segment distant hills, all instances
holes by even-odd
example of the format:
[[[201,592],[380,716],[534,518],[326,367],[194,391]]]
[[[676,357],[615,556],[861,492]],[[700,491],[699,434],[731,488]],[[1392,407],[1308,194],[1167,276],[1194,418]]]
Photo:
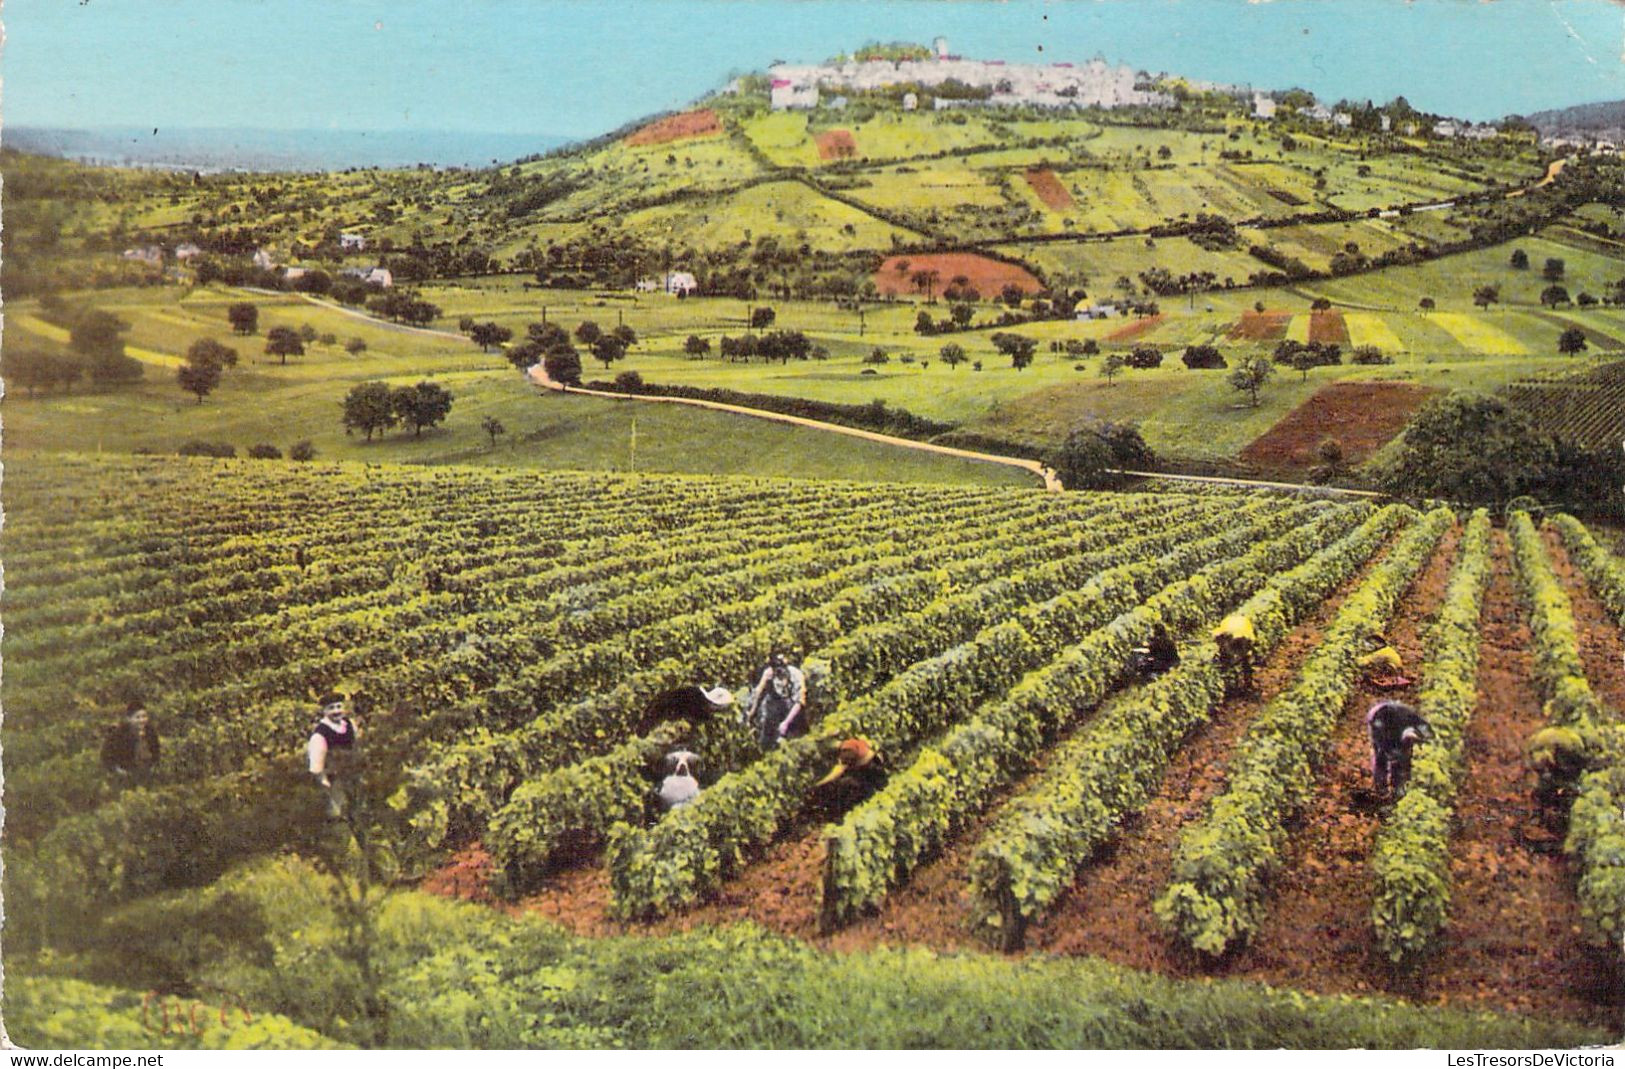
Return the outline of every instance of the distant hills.
[[[1544,136],[1580,136],[1625,141],[1625,100],[1580,105],[1530,114],[1526,118]]]
[[[218,128],[105,128],[82,130],[7,125],[3,144],[21,151],[99,164],[156,167],[208,171],[330,171],[356,167],[402,168],[423,164],[438,166],[488,166],[542,153],[570,142],[569,138],[480,132],[292,130]]]

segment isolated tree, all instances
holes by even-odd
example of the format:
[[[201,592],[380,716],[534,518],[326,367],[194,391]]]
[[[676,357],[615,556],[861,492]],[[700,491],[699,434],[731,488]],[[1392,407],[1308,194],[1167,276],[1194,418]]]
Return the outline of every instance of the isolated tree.
[[[610,334],[621,342],[629,350],[637,343],[637,334],[631,326],[623,324],[616,327]]]
[[[1510,264],[1513,269],[1523,270],[1529,267],[1530,261],[1527,253],[1522,249],[1515,249],[1512,253],[1510,259]]]
[[[300,326],[298,331],[301,341],[307,345],[314,344],[319,336],[318,332],[310,323],[305,323]]]
[[[936,333],[936,324],[930,312],[923,310],[918,312],[913,330],[920,335],[930,335]]]
[[[1428,311],[1432,310],[1436,307],[1436,303],[1434,299],[1430,297],[1421,297],[1418,303],[1419,308],[1424,311]]]
[[[1332,305],[1330,299],[1323,297],[1317,297],[1311,303],[1311,309],[1317,311],[1331,310]]]
[[[273,444],[265,443],[260,443],[249,447],[246,454],[253,459],[281,459],[283,455],[281,450]]]
[[[999,332],[993,334],[990,339],[997,351],[1011,358],[1012,366],[1018,370],[1023,369],[1031,364],[1037,345],[1037,340],[1018,334]]]
[[[251,303],[243,302],[230,304],[227,310],[228,319],[235,333],[246,335],[252,335],[257,331],[258,315],[257,307]]]
[[[966,360],[966,352],[963,346],[951,342],[941,347],[938,354],[942,360],[952,368],[956,368]]]
[[[581,384],[582,367],[579,355],[573,348],[558,348],[545,352],[542,359],[545,375],[554,381],[569,386],[577,386]]]
[[[488,435],[493,450],[498,437],[506,433],[506,429],[502,422],[494,416],[487,415],[482,419],[481,426],[482,431]]]
[[[594,321],[588,320],[579,324],[574,333],[576,341],[590,349],[599,338],[603,336],[603,331]]]
[[[1499,302],[1500,297],[1498,285],[1481,285],[1474,290],[1473,298],[1474,304],[1481,308],[1486,309],[1493,304]]]
[[[367,350],[367,344],[365,340],[359,337],[352,337],[346,342],[344,347],[346,352],[352,355],[358,355]]]
[[[293,461],[306,462],[313,460],[317,454],[310,440],[302,440],[291,444],[288,453],[288,458]]]
[[[1556,282],[1563,278],[1566,270],[1566,265],[1564,259],[1555,257],[1546,258],[1542,272],[1542,277],[1549,282]]]
[[[177,368],[177,377],[179,384],[183,389],[196,395],[198,403],[201,404],[205,396],[219,385],[222,375],[221,365],[216,362],[206,360],[197,362],[188,361]]]
[[[210,338],[201,338],[193,343],[188,349],[185,358],[186,362],[194,364],[213,364],[221,368],[235,367],[240,361],[236,350]]]
[[[691,334],[684,343],[684,351],[691,357],[700,358],[707,356],[711,350],[711,344],[709,340],[700,336]]]
[[[1497,397],[1481,394],[1455,393],[1431,402],[1418,412],[1404,432],[1388,466],[1378,476],[1380,488],[1405,497],[1434,496],[1465,503],[1490,505],[1502,503],[1540,487],[1555,458],[1550,438],[1540,433],[1526,414]]]
[[[1540,295],[1540,300],[1543,306],[1555,307],[1561,304],[1570,303],[1570,295],[1564,286],[1554,284],[1546,288]]]
[[[1147,345],[1136,345],[1124,361],[1130,367],[1140,369],[1150,369],[1160,367],[1164,355],[1155,346]]]
[[[129,329],[129,324],[108,312],[97,310],[90,310],[78,316],[71,326],[69,345],[73,352],[85,358],[91,378],[102,383],[127,382],[141,379],[143,372],[139,362],[127,356],[124,349],[123,333]]]
[[[1585,351],[1589,345],[1584,331],[1577,327],[1570,327],[1563,331],[1558,340],[1558,351],[1564,355],[1577,355]]]
[[[622,359],[626,352],[626,344],[612,334],[606,334],[598,337],[591,346],[593,357],[603,363],[606,370],[616,361]]]
[[[511,340],[513,333],[511,329],[493,322],[475,323],[467,332],[473,341],[480,346],[484,353]]]
[[[1335,439],[1328,438],[1322,441],[1316,451],[1318,463],[1309,471],[1309,481],[1318,484],[1324,484],[1344,474],[1346,470],[1345,454],[1341,443]]]
[[[357,384],[349,392],[342,403],[343,423],[347,430],[362,430],[370,443],[375,432],[380,432],[394,426],[399,418],[394,406],[391,389],[387,383],[380,381]]]
[[[1351,351],[1350,362],[1357,365],[1384,365],[1393,363],[1392,358],[1388,357],[1378,346],[1366,344],[1354,347]]]
[[[1113,380],[1124,368],[1126,363],[1121,353],[1114,351],[1106,355],[1100,365],[1100,375],[1106,379],[1109,386],[1113,385]]]
[[[297,332],[290,328],[280,326],[271,328],[267,335],[265,354],[279,356],[284,367],[289,355],[303,355],[305,351],[304,343]]]
[[[1110,447],[1096,434],[1089,430],[1071,430],[1060,450],[1048,460],[1066,490],[1077,490],[1097,487],[1107,480],[1107,472],[1114,460]]]
[[[414,386],[401,386],[392,391],[391,400],[394,410],[401,421],[413,427],[415,437],[421,437],[422,428],[433,426],[443,421],[452,407],[453,396],[443,387],[436,383],[425,380]]]
[[[1187,368],[1194,369],[1223,369],[1227,367],[1227,363],[1218,349],[1211,345],[1188,345],[1180,358]]]
[[[974,315],[974,309],[969,303],[959,303],[952,306],[950,310],[950,318],[956,327],[963,329],[969,326]]]
[[[762,306],[753,309],[749,317],[749,325],[751,329],[761,330],[771,326],[776,320],[776,311],[770,307]]]
[[[1248,394],[1251,406],[1256,408],[1259,404],[1258,393],[1274,374],[1274,365],[1266,358],[1260,355],[1253,355],[1245,358],[1231,371],[1228,381],[1232,388]]]
[[[1308,371],[1321,364],[1317,353],[1305,347],[1294,349],[1287,362],[1295,370],[1299,370],[1301,377],[1299,382],[1306,382]]]

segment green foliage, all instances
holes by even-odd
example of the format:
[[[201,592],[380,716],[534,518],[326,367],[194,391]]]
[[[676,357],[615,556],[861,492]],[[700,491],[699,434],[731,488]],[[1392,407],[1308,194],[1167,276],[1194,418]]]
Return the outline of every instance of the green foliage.
[[[423,428],[434,426],[443,421],[449,414],[453,401],[451,393],[437,383],[426,380],[412,386],[396,387],[390,394],[390,403],[399,420],[413,428],[415,436],[420,437]]]
[[[342,404],[344,426],[349,430],[361,430],[365,432],[367,441],[371,441],[374,433],[383,431],[395,425],[400,417],[394,403],[393,392],[387,383],[380,381],[357,384],[347,394]]]
[[[1555,458],[1551,444],[1538,433],[1527,416],[1501,399],[1485,395],[1455,394],[1430,402],[1413,418],[1387,468],[1379,474],[1379,484],[1390,493],[1408,496],[1429,496],[1474,504],[1497,505],[1538,488]]]

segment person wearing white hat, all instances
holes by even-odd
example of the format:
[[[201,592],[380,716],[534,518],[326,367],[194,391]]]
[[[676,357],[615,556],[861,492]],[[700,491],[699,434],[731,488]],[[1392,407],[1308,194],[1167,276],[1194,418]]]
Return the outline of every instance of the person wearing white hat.
[[[700,786],[696,776],[699,763],[698,755],[686,749],[680,749],[667,754],[665,758],[666,774],[660,785],[657,794],[663,810],[667,811],[692,802],[700,794]]]
[[[645,706],[636,725],[636,735],[647,735],[664,721],[686,721],[692,727],[696,727],[735,703],[734,695],[720,684],[707,689],[697,685],[684,685],[665,690],[655,695]]]
[[[1373,785],[1377,795],[1397,797],[1403,792],[1411,771],[1412,751],[1415,746],[1432,740],[1432,731],[1427,722],[1416,709],[1399,701],[1381,701],[1372,706],[1366,718],[1371,740]]]

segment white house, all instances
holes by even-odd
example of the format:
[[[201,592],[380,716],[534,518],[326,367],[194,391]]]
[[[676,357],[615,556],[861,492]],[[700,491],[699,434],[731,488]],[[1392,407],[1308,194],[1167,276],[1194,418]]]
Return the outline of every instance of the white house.
[[[341,233],[339,241],[341,249],[345,251],[364,251],[366,247],[366,240],[364,235],[353,233]]]
[[[1117,308],[1110,304],[1100,303],[1092,306],[1076,308],[1075,319],[1084,321],[1110,318],[1119,313]]]
[[[309,274],[309,269],[302,267],[294,267],[290,266],[285,268],[283,272],[284,281],[295,282]]]
[[[1331,110],[1320,104],[1316,104],[1305,113],[1306,117],[1313,120],[1321,122],[1331,121],[1333,117]]]
[[[635,284],[635,290],[641,293],[658,292],[662,290],[662,285],[661,280],[655,277],[645,277],[638,280]]]
[[[1339,111],[1334,113],[1333,120],[1336,126],[1346,129],[1352,127],[1352,116],[1348,113]]]
[[[682,295],[686,296],[697,292],[698,286],[696,279],[690,272],[672,272],[667,275],[665,287],[667,293],[674,295]]]
[[[393,286],[392,272],[381,266],[374,266],[363,277],[363,281],[379,285],[384,288],[389,288]]]
[[[1387,133],[1391,131],[1392,127],[1392,119],[1386,114],[1380,114],[1379,119],[1381,132]]]
[[[1460,129],[1456,123],[1448,120],[1441,120],[1434,124],[1433,131],[1434,135],[1440,137],[1456,137],[1460,133]]]
[[[1254,118],[1265,120],[1269,120],[1275,117],[1277,109],[1277,101],[1263,94],[1254,93],[1252,112]]]
[[[274,256],[268,249],[260,248],[253,254],[252,263],[257,269],[268,271],[273,270],[276,265]]]
[[[799,82],[785,78],[774,78],[771,84],[770,95],[771,109],[776,110],[796,110],[811,109],[817,107],[819,100],[819,88],[816,82]]]
[[[203,254],[203,249],[194,243],[187,242],[177,246],[174,253],[176,261],[187,262]]]
[[[164,253],[162,247],[155,245],[149,245],[126,249],[122,254],[122,259],[144,263],[154,266],[161,266],[164,261]]]
[[[918,99],[917,95],[911,92],[904,95],[902,105],[904,111],[912,111],[917,109],[918,105]]]

